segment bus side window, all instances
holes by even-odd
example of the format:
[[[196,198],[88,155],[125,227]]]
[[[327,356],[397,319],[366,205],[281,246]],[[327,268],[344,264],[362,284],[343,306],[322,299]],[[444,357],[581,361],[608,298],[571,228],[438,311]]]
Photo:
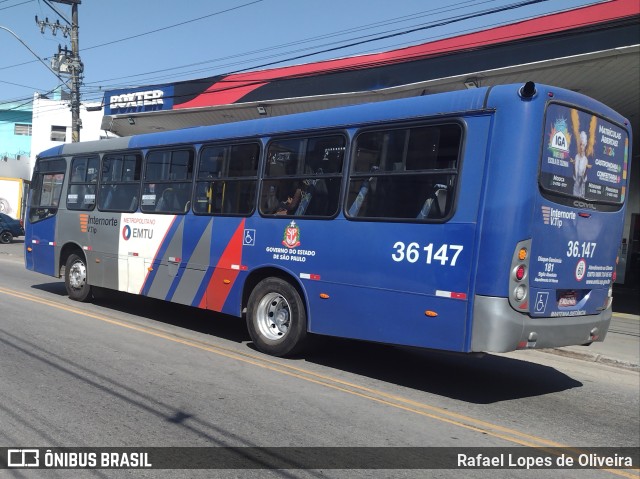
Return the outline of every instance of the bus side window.
[[[200,154],[197,177],[194,210],[195,214],[238,215],[248,216],[254,211],[255,205],[257,178],[257,169],[260,152],[260,145],[256,143],[209,146],[203,148]]]
[[[327,136],[281,140],[275,140],[269,145],[265,175],[261,191],[260,212],[265,215],[330,217],[337,213],[346,141],[342,135]]]
[[[96,201],[96,195],[97,173],[99,166],[99,156],[86,158],[78,157],[72,159],[71,164],[71,175],[67,195],[66,204],[68,209],[73,210],[82,210],[86,211],[94,209]]]
[[[425,201],[420,211],[417,216],[417,219],[438,218],[445,217],[447,189],[446,185],[436,184],[434,187],[434,192]]]
[[[356,137],[355,157],[352,163],[345,213],[348,218],[383,218],[425,221],[441,219],[449,216],[458,173],[458,157],[460,150],[462,131],[458,124],[451,124],[419,126],[408,128],[390,128],[386,130],[366,131]]]
[[[167,187],[162,193],[158,201],[155,206],[155,210],[159,212],[172,212],[179,211],[182,209],[178,200],[176,192],[171,187]]]
[[[156,213],[185,214],[190,207],[190,202],[192,187],[192,177],[194,165],[194,152],[190,149],[179,149],[175,150],[158,150],[149,152],[146,159],[143,188],[143,199],[141,205],[141,210],[146,213]]]
[[[98,194],[98,207],[100,211],[130,212],[137,211],[140,186],[140,173],[142,160],[140,154],[128,154],[124,155],[116,154],[108,154],[103,157],[101,173],[101,182]]]

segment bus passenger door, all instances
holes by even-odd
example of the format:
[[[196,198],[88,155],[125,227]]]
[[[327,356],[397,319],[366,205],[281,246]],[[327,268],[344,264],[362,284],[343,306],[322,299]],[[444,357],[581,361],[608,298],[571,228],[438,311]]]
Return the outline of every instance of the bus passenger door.
[[[66,170],[66,161],[62,159],[44,161],[38,161],[34,173],[34,180],[31,185],[30,196],[30,204],[25,234],[26,254],[26,267],[35,271],[53,276],[58,274],[55,262],[55,250],[58,209]]]
[[[29,225],[26,232],[25,241],[27,250],[25,258],[26,268],[34,271],[53,276],[57,274],[55,262],[55,249],[54,244],[56,220],[55,217],[51,217],[37,223]]]

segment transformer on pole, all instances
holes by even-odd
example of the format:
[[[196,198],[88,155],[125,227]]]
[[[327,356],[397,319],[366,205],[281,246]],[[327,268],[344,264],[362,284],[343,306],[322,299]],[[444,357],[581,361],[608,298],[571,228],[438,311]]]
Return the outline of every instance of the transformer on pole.
[[[82,81],[83,73],[83,65],[80,58],[79,51],[78,16],[78,6],[82,0],[45,0],[45,3],[52,2],[60,3],[71,5],[72,9],[72,16],[70,24],[68,20],[64,19],[68,25],[62,25],[58,19],[56,22],[50,22],[48,18],[39,21],[36,15],[36,22],[40,27],[42,34],[46,28],[50,28],[54,36],[59,29],[65,38],[70,36],[71,42],[71,52],[66,48],[59,47],[58,52],[52,59],[51,68],[59,74],[69,77],[67,83],[70,93],[70,107],[72,115],[72,142],[79,142],[82,125],[80,117],[80,85]]]

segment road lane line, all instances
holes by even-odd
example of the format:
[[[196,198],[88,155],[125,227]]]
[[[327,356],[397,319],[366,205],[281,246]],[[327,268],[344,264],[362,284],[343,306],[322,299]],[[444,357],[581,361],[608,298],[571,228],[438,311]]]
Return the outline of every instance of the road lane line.
[[[352,383],[263,357],[235,351],[196,340],[186,338],[151,327],[138,325],[122,320],[113,319],[98,313],[93,313],[60,303],[22,292],[0,287],[0,293],[29,301],[38,303],[81,316],[92,318],[109,324],[129,329],[216,354],[231,359],[316,384],[429,418],[488,435],[524,446],[544,448],[561,448],[579,455],[586,452],[562,444],[488,422],[399,396]],[[629,474],[622,470],[602,469],[614,474],[633,479],[638,479],[638,475]],[[552,450],[548,452],[558,454]]]

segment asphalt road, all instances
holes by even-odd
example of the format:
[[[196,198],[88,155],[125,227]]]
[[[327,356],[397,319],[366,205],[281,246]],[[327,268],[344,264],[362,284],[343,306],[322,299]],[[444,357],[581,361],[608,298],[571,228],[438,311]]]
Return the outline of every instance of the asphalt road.
[[[197,446],[320,447],[408,446],[413,447],[510,447],[528,445],[548,447],[640,447],[639,372],[533,351],[473,357],[435,353],[343,340],[326,340],[318,351],[297,359],[276,359],[257,352],[252,347],[243,323],[237,319],[121,293],[110,293],[91,303],[76,303],[66,298],[63,281],[24,270],[18,244],[0,250],[0,447],[193,447]],[[0,477],[423,477],[425,471],[324,470],[176,471],[50,471],[0,470]],[[571,470],[438,470],[437,477],[638,477],[637,471]]]

